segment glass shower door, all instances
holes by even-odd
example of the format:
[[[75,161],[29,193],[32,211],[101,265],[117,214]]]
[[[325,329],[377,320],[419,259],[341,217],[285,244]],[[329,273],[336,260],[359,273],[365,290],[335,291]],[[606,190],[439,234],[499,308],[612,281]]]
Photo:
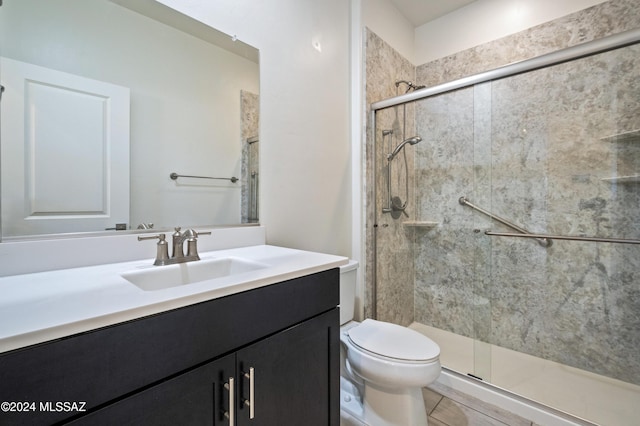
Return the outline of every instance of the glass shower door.
[[[640,234],[640,88],[637,83],[640,73],[640,47],[636,45],[495,81],[491,85],[491,166],[490,209],[534,233],[589,237],[638,239]],[[554,239],[550,247],[541,246],[535,239],[491,236],[491,303],[492,383],[546,404],[593,420],[611,424],[611,417],[633,409],[640,397],[640,360],[637,356],[640,325],[640,245]],[[490,230],[501,233],[515,232],[494,221]]]
[[[417,222],[436,222],[436,227],[417,230],[414,237],[415,253],[415,306],[414,320],[425,333],[441,346],[441,363],[449,369],[483,379],[490,374],[490,348],[488,344],[491,331],[490,268],[490,241],[477,231],[488,225],[487,219],[461,207],[459,199],[465,198],[482,202],[491,200],[489,187],[491,166],[490,147],[490,118],[477,112],[481,96],[490,96],[490,87],[477,88],[471,87],[416,101],[417,134],[422,136],[424,143],[418,149],[415,165]]]

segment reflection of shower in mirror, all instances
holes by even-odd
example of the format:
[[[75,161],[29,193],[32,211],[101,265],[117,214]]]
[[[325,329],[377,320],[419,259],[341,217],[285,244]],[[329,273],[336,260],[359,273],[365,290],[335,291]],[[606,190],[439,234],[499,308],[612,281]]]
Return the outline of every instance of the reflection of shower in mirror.
[[[249,146],[248,164],[249,180],[247,190],[248,205],[247,222],[250,223],[255,223],[259,221],[259,181],[258,158],[258,147],[259,139],[257,136],[246,139],[246,141]]]

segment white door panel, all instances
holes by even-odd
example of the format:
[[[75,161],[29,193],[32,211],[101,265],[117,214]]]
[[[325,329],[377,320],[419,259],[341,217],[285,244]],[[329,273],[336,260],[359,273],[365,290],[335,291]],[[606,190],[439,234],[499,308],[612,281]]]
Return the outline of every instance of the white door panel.
[[[122,87],[5,58],[0,58],[0,81],[5,88],[1,108],[1,114],[2,232],[4,236],[28,235],[67,232],[95,231],[114,227],[116,223],[127,223],[129,215],[129,88]]]

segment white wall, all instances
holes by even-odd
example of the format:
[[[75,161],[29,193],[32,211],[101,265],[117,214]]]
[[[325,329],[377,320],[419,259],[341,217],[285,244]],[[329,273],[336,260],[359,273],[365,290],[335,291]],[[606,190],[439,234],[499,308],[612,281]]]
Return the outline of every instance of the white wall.
[[[160,0],[166,4],[258,48],[260,52],[260,101],[261,181],[260,220],[267,228],[267,243],[342,255],[351,255],[351,190],[349,105],[350,97],[349,72],[349,2],[341,0],[271,0],[267,2],[250,0]]]
[[[604,2],[604,0],[478,0],[470,4],[438,19],[416,28],[415,33],[415,64],[420,65],[490,41],[498,39],[506,36]]]
[[[413,26],[395,7],[389,0],[364,0],[362,3],[362,23],[364,27],[367,27],[384,40],[410,62],[415,64],[414,58],[415,54],[414,45],[414,30]]]
[[[361,7],[361,25],[368,27],[408,60],[418,65],[515,33],[601,3],[606,0],[478,0],[447,15],[414,29],[411,23],[398,11],[390,0],[363,0]]]
[[[257,47],[261,53],[261,222],[266,226],[268,243],[351,256],[351,214],[350,123],[350,82],[357,81],[349,75],[349,40],[354,40],[349,31],[350,7],[347,1],[273,0],[264,3],[247,0],[160,0],[161,2]],[[434,58],[485,42],[487,37],[500,37],[538,23],[540,19],[549,20],[600,2],[593,0],[529,0],[516,2],[527,10],[536,10],[537,14],[530,14],[516,30],[502,14],[502,26],[495,14],[515,0],[481,0],[471,5],[478,9],[463,8],[427,27],[415,32],[415,56],[409,47],[411,36],[401,17],[386,0],[367,0],[352,12],[361,15],[354,20],[367,26],[386,39],[400,52],[416,63],[423,63],[430,57],[422,52],[440,49],[439,53],[429,54]],[[322,48],[319,52],[313,45],[319,42]],[[501,27],[503,32],[488,31]],[[456,38],[462,38],[462,42],[453,43]],[[363,123],[352,123],[359,128]]]

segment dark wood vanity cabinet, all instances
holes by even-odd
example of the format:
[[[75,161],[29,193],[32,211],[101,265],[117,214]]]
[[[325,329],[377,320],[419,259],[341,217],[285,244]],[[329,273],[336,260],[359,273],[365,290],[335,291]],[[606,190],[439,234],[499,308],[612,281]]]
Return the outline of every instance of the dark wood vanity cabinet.
[[[339,425],[339,275],[338,268],[322,272],[147,317],[0,355],[0,401],[45,402],[43,408],[56,407],[57,402],[86,402],[85,411],[61,411],[0,412],[0,424],[4,424],[145,425]]]
[[[120,400],[65,424],[80,425],[208,425],[227,425],[231,424],[225,415],[232,400],[225,388],[229,375],[233,375],[235,368],[235,360],[233,355],[228,355],[182,374]]]

